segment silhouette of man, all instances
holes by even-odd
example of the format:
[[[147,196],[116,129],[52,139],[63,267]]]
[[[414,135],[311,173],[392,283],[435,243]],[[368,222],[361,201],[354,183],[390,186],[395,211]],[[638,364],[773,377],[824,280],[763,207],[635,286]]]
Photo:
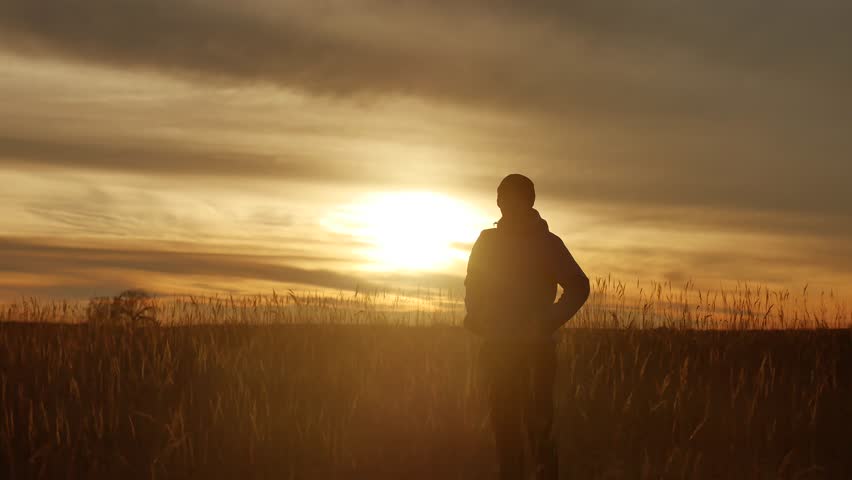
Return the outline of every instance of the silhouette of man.
[[[471,251],[465,280],[466,328],[484,339],[480,359],[483,377],[488,385],[491,421],[495,439],[501,480],[524,479],[525,445],[532,455],[537,479],[556,479],[558,475],[558,459],[553,430],[553,388],[556,366],[554,332],[575,315],[587,299],[590,291],[589,280],[558,236],[550,232],[547,224],[533,207],[535,199],[534,183],[521,174],[511,174],[504,178],[497,190],[497,203],[503,215],[494,228],[482,231]],[[557,285],[562,285],[563,293],[555,304]]]

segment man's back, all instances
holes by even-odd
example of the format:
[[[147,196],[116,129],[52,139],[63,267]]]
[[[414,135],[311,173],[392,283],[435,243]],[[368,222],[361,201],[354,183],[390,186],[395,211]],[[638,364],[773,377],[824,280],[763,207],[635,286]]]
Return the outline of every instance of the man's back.
[[[524,337],[524,330],[547,333],[558,283],[562,283],[565,288],[572,278],[586,279],[585,275],[577,264],[559,237],[549,231],[547,224],[533,208],[529,213],[521,217],[511,219],[503,218],[496,228],[483,231],[472,250],[468,266],[466,284],[467,327],[489,339]]]

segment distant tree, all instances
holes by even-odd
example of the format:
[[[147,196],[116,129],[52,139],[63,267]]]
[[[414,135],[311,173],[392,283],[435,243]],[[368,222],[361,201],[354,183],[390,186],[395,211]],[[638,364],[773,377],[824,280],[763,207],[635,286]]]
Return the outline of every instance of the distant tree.
[[[87,309],[87,320],[89,324],[100,325],[133,327],[158,325],[155,298],[144,290],[127,290],[114,297],[97,297],[90,299]]]

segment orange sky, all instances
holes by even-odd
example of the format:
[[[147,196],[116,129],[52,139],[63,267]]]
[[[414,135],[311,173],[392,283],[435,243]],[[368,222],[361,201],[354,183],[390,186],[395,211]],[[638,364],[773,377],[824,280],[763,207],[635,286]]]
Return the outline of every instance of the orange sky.
[[[168,293],[188,291],[266,291],[279,285],[347,289],[360,285],[461,287],[467,250],[479,231],[500,217],[494,201],[496,184],[506,173],[523,172],[536,182],[540,212],[590,275],[695,282],[707,286],[744,281],[799,288],[806,283],[848,293],[852,278],[852,103],[851,6],[841,1],[787,2],[771,6],[751,0],[683,4],[668,2],[543,2],[534,10],[525,2],[464,1],[446,5],[382,1],[314,2],[152,0],[146,2],[12,0],[0,8],[0,299],[26,295],[85,297],[137,286]]]

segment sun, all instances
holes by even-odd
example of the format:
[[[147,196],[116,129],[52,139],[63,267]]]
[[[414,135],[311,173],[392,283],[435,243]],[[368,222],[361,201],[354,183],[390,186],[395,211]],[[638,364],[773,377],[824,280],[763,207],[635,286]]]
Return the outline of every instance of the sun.
[[[432,192],[412,191],[408,192],[390,192],[370,194],[353,203],[340,209],[326,225],[334,230],[351,235],[368,246],[362,252],[366,262],[365,269],[387,271],[429,271],[446,269],[458,261],[466,261],[470,245],[488,221],[474,208],[463,202],[448,196]]]

